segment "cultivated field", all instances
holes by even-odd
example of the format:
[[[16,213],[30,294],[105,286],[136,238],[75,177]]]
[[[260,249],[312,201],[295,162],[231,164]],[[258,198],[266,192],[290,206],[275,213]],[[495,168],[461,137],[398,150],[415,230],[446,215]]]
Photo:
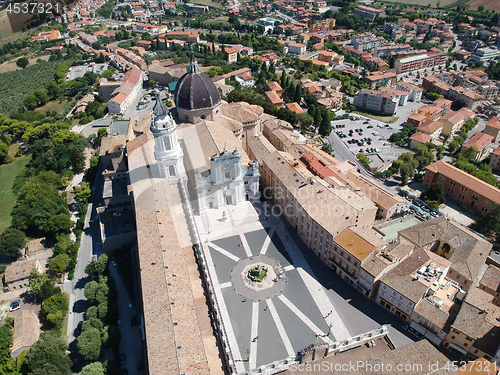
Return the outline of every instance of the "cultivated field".
[[[389,3],[395,3],[407,5],[426,6],[430,5],[432,8],[449,6],[450,5],[461,2],[460,0],[383,0],[385,1],[380,1],[378,2]],[[495,0],[488,0],[492,2],[497,1]],[[478,0],[481,1],[489,1],[487,0]]]
[[[484,6],[485,10],[493,10],[496,12],[500,12],[500,1],[498,0],[472,0],[467,3],[469,5],[469,9],[472,10],[477,10],[477,9],[480,5]]]
[[[19,30],[30,17],[30,16],[23,18],[18,15],[9,18],[5,10],[0,12],[0,45],[10,42],[14,41],[25,35],[29,34],[21,31],[12,32],[13,28]],[[11,25],[11,21],[16,23]]]
[[[16,64],[17,59],[13,59],[15,60],[8,61],[2,64],[0,64],[0,74],[3,73],[12,71],[16,70],[20,70],[23,68],[18,67]],[[37,60],[48,61],[50,56],[51,55],[42,55],[40,56],[28,57],[29,63],[31,65],[35,65]]]

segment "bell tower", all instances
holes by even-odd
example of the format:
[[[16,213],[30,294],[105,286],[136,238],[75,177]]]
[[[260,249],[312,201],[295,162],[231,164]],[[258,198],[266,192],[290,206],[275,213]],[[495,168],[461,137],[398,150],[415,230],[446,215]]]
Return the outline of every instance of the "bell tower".
[[[154,118],[151,126],[151,130],[154,136],[155,145],[154,152],[161,178],[166,176],[171,184],[176,183],[181,179],[185,179],[186,175],[183,163],[183,152],[178,141],[177,134],[177,125],[169,112],[160,98],[160,93],[156,90],[156,102],[153,109]]]

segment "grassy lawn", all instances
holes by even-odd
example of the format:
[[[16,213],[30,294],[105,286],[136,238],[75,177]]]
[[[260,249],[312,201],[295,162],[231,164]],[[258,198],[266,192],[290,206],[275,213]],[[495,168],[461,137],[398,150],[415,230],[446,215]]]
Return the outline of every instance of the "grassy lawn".
[[[12,188],[15,178],[23,169],[30,160],[31,156],[23,156],[18,158],[12,163],[0,166],[0,232],[2,232],[11,225],[11,213],[16,201],[16,195],[13,193]]]
[[[222,8],[222,2],[214,2],[210,0],[197,0],[192,2],[195,4],[199,4],[209,6],[215,8]]]
[[[27,36],[30,32],[25,32],[19,31],[13,32],[13,26],[16,30],[20,30],[26,21],[28,21],[31,17],[31,15],[19,14],[15,16],[9,18],[5,9],[0,12],[0,46],[8,42],[12,42],[22,37]],[[11,25],[11,20],[16,23]]]
[[[215,18],[207,20],[204,22],[211,23],[216,23],[229,24],[228,22],[228,18],[230,17],[224,16],[220,16]]]
[[[353,111],[352,113],[364,116],[376,120],[383,122],[389,123],[390,124],[396,122],[398,119],[398,117],[390,116],[378,116],[368,113],[357,111]]]
[[[68,102],[67,100],[62,100],[64,101],[59,102],[59,100],[55,100],[57,101],[53,101],[49,102],[43,106],[35,109],[36,112],[39,112],[45,114],[46,112],[50,112],[54,111],[59,114],[59,113],[63,112],[64,109]]]

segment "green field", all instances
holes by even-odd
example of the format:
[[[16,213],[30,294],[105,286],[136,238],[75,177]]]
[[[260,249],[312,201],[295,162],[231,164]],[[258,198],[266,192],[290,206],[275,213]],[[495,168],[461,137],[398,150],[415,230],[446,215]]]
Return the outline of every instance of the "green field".
[[[458,0],[429,0],[425,1],[413,0],[382,0],[381,3],[390,3],[404,5],[408,5],[423,6],[427,7],[429,3],[432,8],[441,8],[452,5],[456,4],[458,5],[464,3],[464,1]]]
[[[370,113],[363,112],[357,111],[353,111],[352,113],[364,116],[376,120],[383,122],[389,123],[389,124],[393,123],[398,120],[398,117],[384,116],[380,116],[374,115]]]
[[[10,114],[23,104],[24,98],[35,90],[44,89],[49,82],[55,79],[55,62],[43,62],[35,65],[30,65],[23,69],[8,72],[0,74],[0,87],[2,87],[2,95],[0,95],[0,113]]]
[[[2,232],[11,225],[11,213],[16,201],[16,196],[12,190],[13,184],[16,176],[20,174],[20,173],[30,160],[31,156],[23,156],[18,158],[12,163],[0,166],[0,232]]]

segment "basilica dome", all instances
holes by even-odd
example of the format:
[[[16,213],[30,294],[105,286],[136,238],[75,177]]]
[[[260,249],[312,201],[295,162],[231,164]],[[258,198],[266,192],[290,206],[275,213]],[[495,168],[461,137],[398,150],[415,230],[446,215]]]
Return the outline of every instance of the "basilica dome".
[[[190,67],[189,72],[183,75],[177,83],[175,94],[175,102],[178,109],[189,111],[207,109],[211,109],[219,105],[221,101],[221,97],[217,88],[209,76],[201,72],[193,53],[190,62]]]

